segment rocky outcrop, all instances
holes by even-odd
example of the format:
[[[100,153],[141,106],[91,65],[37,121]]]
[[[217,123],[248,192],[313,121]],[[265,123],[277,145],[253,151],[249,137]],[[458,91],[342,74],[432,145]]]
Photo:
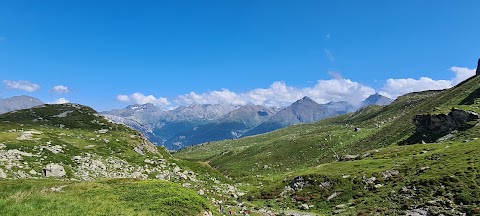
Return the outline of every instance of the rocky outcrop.
[[[466,111],[458,109],[452,109],[452,111],[446,115],[447,114],[427,115],[418,115],[414,117],[414,123],[416,127],[416,132],[422,134],[426,134],[445,135],[453,131],[458,130],[465,130],[471,127],[473,125],[467,124],[472,121],[476,121],[480,119],[480,115],[474,112]]]
[[[477,76],[480,75],[480,58],[479,58],[477,66],[476,74]]]

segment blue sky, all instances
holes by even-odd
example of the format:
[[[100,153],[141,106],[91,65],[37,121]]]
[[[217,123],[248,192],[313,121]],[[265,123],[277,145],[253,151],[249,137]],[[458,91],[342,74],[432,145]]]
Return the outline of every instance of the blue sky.
[[[23,94],[37,97],[46,102],[54,102],[61,98],[69,101],[88,105],[99,110],[118,108],[134,103],[151,102],[165,109],[194,102],[205,103],[252,103],[276,106],[283,106],[307,94],[320,103],[336,100],[359,100],[371,93],[378,92],[394,97],[410,91],[449,87],[470,76],[480,55],[478,12],[480,1],[473,0],[455,1],[440,0],[406,1],[381,0],[351,1],[304,1],[262,0],[176,1],[6,1],[0,0],[0,98]]]

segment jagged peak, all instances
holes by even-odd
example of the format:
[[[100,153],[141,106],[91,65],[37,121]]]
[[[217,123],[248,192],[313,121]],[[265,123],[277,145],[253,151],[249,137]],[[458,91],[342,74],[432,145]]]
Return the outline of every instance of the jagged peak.
[[[304,97],[296,101],[295,103],[300,103],[309,102],[318,104],[318,103],[309,97],[308,96],[304,96]]]

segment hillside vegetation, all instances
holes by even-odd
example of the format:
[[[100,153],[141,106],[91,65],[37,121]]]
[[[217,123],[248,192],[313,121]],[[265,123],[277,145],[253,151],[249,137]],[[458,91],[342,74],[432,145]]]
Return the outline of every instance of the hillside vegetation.
[[[43,105],[29,109],[19,110],[0,115],[0,186],[2,190],[0,197],[0,211],[2,215],[149,215],[196,215],[205,212],[209,215],[215,207],[209,206],[211,199],[222,200],[236,205],[236,197],[245,194],[235,187],[229,179],[206,164],[175,159],[162,147],[156,147],[143,137],[140,133],[122,125],[111,123],[89,107],[76,104],[63,104],[61,105]]]
[[[370,106],[356,112],[310,124],[297,125],[265,134],[237,140],[214,142],[188,148],[177,153],[173,156],[193,161],[203,161],[239,182],[249,182],[245,187],[255,195],[248,197],[252,202],[282,208],[298,208],[324,214],[338,213],[351,214],[356,213],[401,214],[418,212],[427,214],[455,214],[464,213],[475,214],[480,203],[478,167],[476,160],[479,156],[479,136],[478,121],[468,122],[470,126],[465,130],[455,130],[433,141],[442,143],[420,144],[428,139],[431,134],[419,134],[413,121],[417,115],[424,114],[434,115],[439,114],[448,114],[453,108],[467,111],[480,112],[480,108],[476,99],[479,95],[480,77],[473,77],[452,88],[441,91],[428,91],[408,94],[397,98],[390,106]]]

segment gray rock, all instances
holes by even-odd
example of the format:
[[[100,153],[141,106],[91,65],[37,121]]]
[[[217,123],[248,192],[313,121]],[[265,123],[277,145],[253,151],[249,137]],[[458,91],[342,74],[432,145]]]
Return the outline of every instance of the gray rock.
[[[406,212],[406,216],[426,216],[428,215],[428,211],[423,209],[414,209]]]
[[[33,169],[29,171],[29,174],[33,175],[37,175],[38,173],[34,170]]]
[[[388,170],[381,173],[382,174],[384,179],[389,179],[387,178],[393,177],[399,175],[399,171],[395,170]]]
[[[58,164],[53,163],[49,163],[51,164],[46,165],[44,169],[42,171],[42,175],[45,177],[56,177],[54,178],[61,177],[66,177],[66,173],[64,167]]]
[[[290,186],[293,190],[300,190],[304,187],[309,185],[308,181],[306,181],[303,177],[299,176],[300,177],[296,177],[291,181]]]
[[[7,178],[7,174],[1,169],[0,170],[0,179],[2,179]]]
[[[309,206],[307,204],[303,204],[299,207],[303,210],[309,210]]]
[[[340,193],[336,192],[334,193],[327,198],[328,202],[329,201],[335,198],[339,195],[340,195]]]

